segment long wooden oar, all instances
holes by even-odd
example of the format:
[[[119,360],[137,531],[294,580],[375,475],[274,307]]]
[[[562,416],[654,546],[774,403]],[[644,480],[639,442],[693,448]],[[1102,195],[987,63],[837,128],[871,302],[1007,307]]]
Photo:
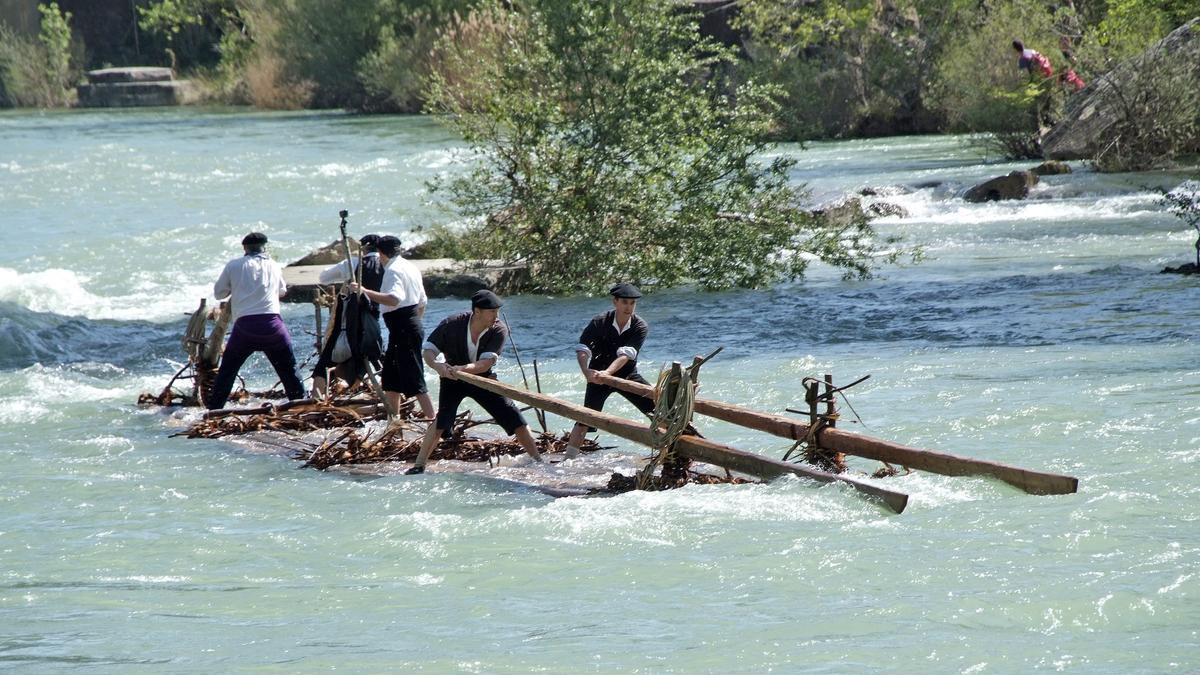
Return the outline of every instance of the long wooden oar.
[[[683,435],[676,440],[675,451],[686,457],[724,467],[731,470],[768,479],[787,474],[793,474],[826,483],[840,482],[850,485],[860,492],[880,500],[896,513],[901,513],[907,505],[908,495],[849,477],[832,474],[807,467],[741,451],[731,447],[691,435]],[[628,420],[573,404],[543,394],[531,392],[495,380],[460,372],[455,376],[463,381],[546,411],[592,426],[634,442],[653,447],[654,439],[651,429]]]
[[[827,427],[818,433],[821,446],[835,451],[950,476],[979,475],[994,477],[1032,494],[1069,494],[1078,491],[1078,479],[1070,476],[1029,470],[1005,464],[910,447],[834,428]],[[792,440],[806,439],[810,425],[785,417],[760,412],[723,402],[696,398],[694,412]],[[655,395],[653,387],[606,375],[599,374],[601,382],[613,388],[651,398]]]

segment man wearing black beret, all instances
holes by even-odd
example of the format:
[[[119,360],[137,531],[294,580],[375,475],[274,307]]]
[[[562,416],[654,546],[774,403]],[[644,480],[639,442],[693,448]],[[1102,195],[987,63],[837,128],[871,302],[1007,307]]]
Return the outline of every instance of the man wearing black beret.
[[[457,372],[465,372],[496,380],[492,369],[498,359],[507,335],[506,329],[498,320],[499,309],[502,303],[499,297],[489,290],[480,290],[471,296],[471,310],[452,315],[442,320],[430,335],[424,346],[423,356],[426,364],[441,376],[436,421],[429,426],[414,466],[406,474],[423,474],[427,460],[444,432],[452,426],[463,398],[471,397],[510,435],[514,435],[525,451],[537,461],[542,460],[526,421],[510,399],[457,379]],[[444,361],[437,361],[439,355],[444,357]]]
[[[382,385],[390,410],[398,410],[402,396],[415,397],[424,417],[431,418],[434,413],[432,400],[427,390],[421,354],[424,337],[423,316],[428,300],[421,273],[412,263],[401,256],[401,242],[396,236],[386,235],[378,238],[374,243],[384,267],[384,274],[378,290],[371,290],[351,282],[347,285],[352,293],[361,293],[372,302],[379,303],[389,337],[381,375]]]
[[[610,289],[614,309],[595,316],[584,329],[575,348],[579,367],[587,383],[584,401],[585,407],[600,411],[609,395],[616,391],[641,411],[648,414],[654,410],[654,403],[648,398],[616,390],[597,381],[597,373],[601,372],[613,376],[644,384],[649,384],[636,370],[637,360],[648,332],[648,325],[635,313],[637,301],[642,294],[632,283],[618,283]],[[587,432],[595,429],[577,422],[572,429],[566,451],[567,458],[573,458],[579,455],[579,446]]]
[[[265,252],[267,236],[253,231],[242,239],[243,255],[228,262],[214,285],[214,295],[219,301],[227,298],[234,324],[222,356],[219,369],[205,403],[208,409],[221,409],[227,401],[241,366],[256,351],[264,352],[278,375],[288,398],[293,400],[303,398],[305,392],[298,373],[290,335],[280,315],[280,297],[287,293],[281,266]]]

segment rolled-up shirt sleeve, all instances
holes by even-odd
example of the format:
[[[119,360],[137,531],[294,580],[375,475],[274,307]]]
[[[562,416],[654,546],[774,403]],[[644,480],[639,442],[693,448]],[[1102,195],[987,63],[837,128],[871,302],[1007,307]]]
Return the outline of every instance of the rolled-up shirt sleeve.
[[[623,356],[632,361],[636,361],[638,354],[638,350],[632,346],[621,346],[616,351],[616,355],[619,357]]]
[[[427,338],[423,345],[423,350],[435,352],[439,354],[443,353],[446,335],[446,322],[444,321],[437,325]]]
[[[593,354],[592,345],[595,344],[598,334],[598,326],[596,321],[592,319],[584,329],[580,335],[578,343],[574,346],[574,351],[578,353],[581,352],[586,353],[590,358]]]
[[[480,342],[479,349],[479,360],[491,359],[498,361],[506,337],[503,328],[495,327],[488,332]]]
[[[647,325],[640,321],[630,328],[633,332],[627,345],[621,348],[623,350],[627,349],[632,351],[632,355],[626,354],[619,350],[617,355],[624,355],[628,356],[630,360],[636,360],[639,353],[642,348],[648,332]]]

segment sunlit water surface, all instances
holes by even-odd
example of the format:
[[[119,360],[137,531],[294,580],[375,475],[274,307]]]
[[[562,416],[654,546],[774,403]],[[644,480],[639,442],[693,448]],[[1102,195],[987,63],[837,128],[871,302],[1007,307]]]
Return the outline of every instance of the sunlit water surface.
[[[725,346],[703,372],[703,395],[777,413],[802,401],[801,378],[831,372],[840,382],[871,374],[850,396],[864,432],[904,443],[1078,476],[1081,491],[1071,496],[1033,497],[995,481],[914,473],[883,483],[912,495],[908,511],[896,516],[850,491],[794,479],[765,485],[701,487],[600,499],[555,499],[497,478],[443,472],[410,479],[386,470],[358,475],[303,470],[279,448],[168,437],[189,419],[133,405],[139,391],[157,391],[184,359],[178,341],[187,316],[249,229],[268,232],[277,258],[287,261],[335,238],[337,210],[350,209],[352,233],[409,231],[450,217],[430,205],[424,182],[463,165],[462,146],[429,119],[173,110],[0,115],[0,454],[0,667],[53,671],[81,667],[123,672],[135,663],[200,673],[232,669],[502,672],[513,670],[1026,672],[1191,672],[1200,666],[1200,368],[1194,326],[1200,293],[1194,280],[1157,272],[1189,260],[1194,236],[1159,206],[1156,189],[1178,185],[1183,174],[1101,176],[1078,164],[1071,175],[1046,177],[1026,201],[972,205],[957,196],[976,181],[1029,165],[988,162],[957,138],[914,137],[781,148],[799,159],[794,175],[820,202],[868,187],[887,188],[911,216],[876,220],[877,229],[924,248],[925,261],[858,282],[817,267],[806,281],[765,290],[703,293],[685,289],[650,294],[639,308],[652,327],[642,371]],[[538,360],[547,392],[580,401],[583,387],[570,348],[586,319],[606,306],[602,298],[517,297],[504,307],[524,361]],[[785,441],[708,421],[708,435],[741,448],[781,456]],[[612,450],[588,460],[592,473],[632,469],[643,450],[605,437]],[[293,304],[284,311],[305,359],[312,309]],[[462,300],[433,300],[428,325],[463,306]],[[274,380],[262,359],[245,370],[253,386]],[[510,352],[499,372],[509,382],[521,378]],[[610,411],[633,417],[633,409],[614,398]],[[856,459],[854,470],[871,473],[877,465]]]

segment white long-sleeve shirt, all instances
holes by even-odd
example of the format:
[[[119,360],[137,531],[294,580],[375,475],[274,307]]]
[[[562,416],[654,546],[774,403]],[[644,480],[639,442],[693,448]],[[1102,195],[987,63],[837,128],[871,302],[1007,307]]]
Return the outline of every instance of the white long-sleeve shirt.
[[[320,272],[319,278],[320,284],[327,285],[338,283],[343,283],[350,280],[353,270],[358,268],[358,260],[354,257],[352,265],[348,265],[345,260],[330,266]],[[366,253],[364,257],[379,257],[377,252]]]
[[[228,262],[214,285],[214,296],[219,300],[230,299],[230,306],[234,320],[244,316],[280,313],[280,297],[286,294],[287,286],[283,279],[282,267],[265,253],[252,253],[232,260]]]

